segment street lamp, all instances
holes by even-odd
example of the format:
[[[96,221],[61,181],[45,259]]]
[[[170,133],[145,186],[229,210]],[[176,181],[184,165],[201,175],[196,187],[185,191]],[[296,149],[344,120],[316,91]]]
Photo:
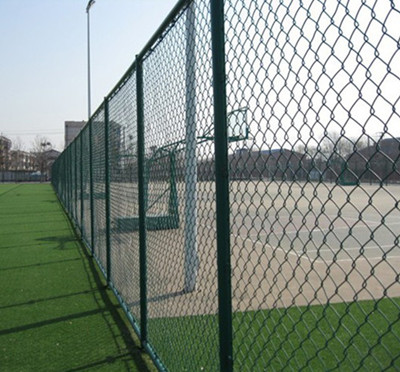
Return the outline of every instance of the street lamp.
[[[87,51],[88,71],[88,120],[90,120],[91,114],[91,91],[90,70],[90,17],[89,12],[90,8],[94,5],[95,1],[96,0],[89,0],[89,1],[86,8],[87,18]]]

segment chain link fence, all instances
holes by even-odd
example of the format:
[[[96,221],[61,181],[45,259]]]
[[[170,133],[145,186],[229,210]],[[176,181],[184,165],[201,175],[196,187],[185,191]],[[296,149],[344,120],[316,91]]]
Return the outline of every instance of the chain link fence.
[[[325,1],[199,0],[179,2],[86,126],[53,166],[53,185],[59,197],[120,302],[139,337],[159,370],[182,371],[351,370],[400,370],[400,249],[399,245],[400,227],[400,51],[399,10],[394,1]]]

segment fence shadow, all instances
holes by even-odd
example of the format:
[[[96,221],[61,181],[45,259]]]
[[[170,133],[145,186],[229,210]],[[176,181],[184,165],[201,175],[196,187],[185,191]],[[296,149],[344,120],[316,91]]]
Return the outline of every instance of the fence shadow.
[[[68,235],[61,237],[57,237],[51,236],[37,239],[37,240],[45,242],[52,242],[56,243],[56,247],[55,249],[63,250],[67,249],[66,247],[67,243],[75,242],[76,240],[76,238],[69,235]]]
[[[122,338],[123,346],[128,350],[128,354],[123,354],[107,358],[96,363],[92,363],[69,370],[72,371],[78,371],[98,366],[101,364],[111,364],[117,359],[130,357],[140,371],[146,372],[150,371],[147,363],[144,358],[146,355],[145,351],[141,348],[139,339],[135,336],[127,320],[123,320],[122,310],[120,305],[112,301],[114,295],[107,286],[99,272],[92,256],[91,256],[78,235],[72,227],[72,223],[69,221],[72,233],[75,235],[76,240],[79,244],[78,251],[82,261],[83,267],[92,291],[94,299],[100,308],[103,305],[107,312],[102,312],[103,320],[107,325],[115,343],[118,345],[118,338]],[[114,334],[112,330],[113,323],[117,326],[119,334]],[[106,313],[110,314],[111,320],[106,315]]]

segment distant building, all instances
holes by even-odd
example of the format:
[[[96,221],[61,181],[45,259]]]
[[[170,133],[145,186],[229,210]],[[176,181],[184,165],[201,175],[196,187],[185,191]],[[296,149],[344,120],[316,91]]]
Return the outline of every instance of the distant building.
[[[51,178],[51,172],[52,166],[54,162],[60,154],[60,152],[56,150],[52,149],[51,149],[38,153],[36,153],[36,169],[40,171],[42,175],[44,175],[45,176],[47,180]]]
[[[394,137],[382,139],[371,146],[366,147],[349,155],[346,161],[346,168],[343,173],[346,181],[350,182],[359,180],[363,182],[400,182],[400,138],[392,138]]]
[[[0,136],[0,170],[8,170],[10,165],[10,154],[12,143],[12,141],[6,137],[2,136]]]
[[[281,148],[266,150],[251,150],[244,148],[238,150],[233,154],[229,155],[230,175],[230,179],[261,179],[284,180],[306,179],[305,160],[305,155],[292,150]]]
[[[86,124],[86,122],[84,121],[65,121],[65,149],[72,142]]]
[[[37,161],[36,154],[18,150],[11,150],[10,153],[10,165],[9,170],[16,171],[33,171],[35,170]]]

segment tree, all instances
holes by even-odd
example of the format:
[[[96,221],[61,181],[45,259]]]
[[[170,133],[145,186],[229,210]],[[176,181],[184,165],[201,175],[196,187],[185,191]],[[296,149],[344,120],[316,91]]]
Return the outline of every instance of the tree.
[[[13,140],[12,145],[12,150],[15,151],[24,151],[25,149],[24,143],[23,142],[20,137],[15,137],[17,138]]]
[[[327,160],[332,159],[341,159],[343,160],[354,151],[354,141],[346,136],[334,131],[328,131],[321,141],[321,151],[324,156]]]
[[[47,156],[46,153],[50,150],[52,149],[52,145],[50,141],[46,137],[42,136],[36,136],[32,144],[31,152],[33,152],[36,156],[36,167],[40,172],[43,176],[49,173],[49,169]]]

